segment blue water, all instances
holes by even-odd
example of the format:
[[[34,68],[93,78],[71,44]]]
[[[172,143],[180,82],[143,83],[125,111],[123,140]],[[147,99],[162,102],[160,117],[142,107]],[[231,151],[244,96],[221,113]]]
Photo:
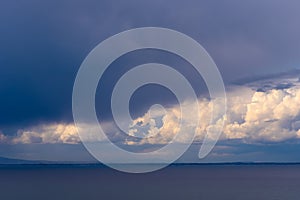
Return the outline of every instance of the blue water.
[[[199,200],[203,199],[214,200],[220,199],[225,200],[261,199],[282,200],[300,200],[300,165],[200,165],[182,165],[170,166],[162,170],[153,173],[145,174],[129,174],[118,172],[103,166],[74,166],[70,165],[62,166],[34,165],[20,166],[12,166],[0,167],[0,199],[6,200],[15,199],[21,200],[26,199],[33,200],[37,199],[48,200],[57,200],[61,199],[66,200],[97,199],[160,200],[184,200]]]

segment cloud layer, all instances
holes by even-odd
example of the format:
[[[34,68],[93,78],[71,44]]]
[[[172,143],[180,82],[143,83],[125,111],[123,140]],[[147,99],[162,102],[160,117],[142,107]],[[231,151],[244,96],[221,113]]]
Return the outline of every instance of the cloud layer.
[[[300,85],[297,78],[291,78],[278,81],[274,80],[261,82],[256,82],[242,86],[231,87],[227,93],[228,98],[227,100],[228,106],[226,116],[218,116],[225,119],[225,125],[220,139],[224,140],[239,139],[247,143],[268,142],[278,142],[295,138],[300,138]],[[220,120],[214,124],[210,124],[210,119],[214,100],[210,101],[206,98],[201,98],[198,102],[200,113],[195,112],[196,102],[187,102],[181,106],[185,109],[190,110],[188,118],[183,120],[180,127],[180,107],[176,105],[170,108],[162,109],[156,106],[149,110],[142,116],[134,120],[129,127],[129,136],[122,142],[128,145],[157,144],[165,144],[171,141],[179,131],[186,132],[190,131],[193,124],[190,124],[191,119],[199,119],[199,125],[196,129],[195,141],[201,142],[209,131],[219,125]],[[59,143],[76,144],[80,142],[75,124],[70,123],[54,123],[35,126],[22,130],[20,128],[15,136],[8,136],[0,132],[0,141],[3,143],[22,143],[26,144],[31,143]],[[112,123],[107,123],[105,130],[115,138],[124,139]],[[175,140],[178,142],[185,142],[185,133]],[[101,141],[101,137],[91,136],[91,141]],[[290,87],[277,87],[284,83],[288,84]],[[214,112],[217,112],[218,108],[214,107]],[[87,125],[91,131],[92,125]],[[139,138],[133,137],[138,136]]]
[[[276,83],[273,88],[269,83],[269,89],[263,91],[259,88],[254,89],[249,86],[242,86],[231,88],[228,94],[228,108],[226,116],[219,116],[225,118],[226,121],[221,138],[222,140],[233,139],[241,139],[245,142],[277,142],[300,137],[300,89],[298,79],[291,79],[289,88],[279,89]],[[152,115],[149,110],[145,115],[135,120],[133,124],[134,130],[130,133],[138,132],[137,127],[144,131],[143,127],[148,126],[148,131],[144,135],[157,133],[156,137],[150,137],[137,141],[141,144],[150,143],[150,144],[163,143],[171,140],[179,132],[180,109],[179,105],[168,109],[165,114]],[[190,110],[190,118],[199,118],[199,125],[196,130],[196,141],[201,142],[206,134],[218,124],[210,124],[210,118],[213,102],[204,98],[199,100],[198,104],[200,108],[200,114],[195,113],[196,103],[192,103],[184,105]],[[183,132],[190,126],[189,119],[185,119],[181,127]],[[164,124],[161,126],[156,126],[156,122],[160,119]],[[129,141],[129,145],[137,142]],[[256,83],[261,85],[263,83]],[[213,108],[216,110],[219,108]]]
[[[26,130],[19,130],[17,136],[12,138],[11,137],[11,142],[15,144],[18,143],[26,143],[24,144],[31,143],[60,143],[75,144],[80,142],[80,140],[77,134],[77,130],[75,126],[72,124],[53,124],[49,125],[43,125],[35,127],[30,128],[32,129]]]

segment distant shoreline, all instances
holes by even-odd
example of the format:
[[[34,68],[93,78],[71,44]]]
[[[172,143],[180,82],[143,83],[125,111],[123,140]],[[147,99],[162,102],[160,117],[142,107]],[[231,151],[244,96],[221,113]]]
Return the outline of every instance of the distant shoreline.
[[[21,164],[0,164],[0,169],[7,168],[69,168],[67,167],[76,168],[108,168],[107,166],[101,163],[33,163],[35,164],[29,163],[23,163]],[[286,166],[299,165],[300,167],[300,162],[225,162],[221,163],[173,163],[168,166],[174,167],[179,166]],[[134,166],[139,165],[161,165],[159,164],[153,164],[149,163],[151,164],[114,164],[117,165],[126,165],[130,166],[130,165]]]

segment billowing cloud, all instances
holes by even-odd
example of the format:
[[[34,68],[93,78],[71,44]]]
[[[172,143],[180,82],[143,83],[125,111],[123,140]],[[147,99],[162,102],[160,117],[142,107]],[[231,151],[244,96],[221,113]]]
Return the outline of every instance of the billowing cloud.
[[[79,128],[73,123],[53,123],[51,124],[43,124],[18,130],[16,136],[9,136],[5,135],[0,132],[0,142],[14,144],[77,144],[81,142],[81,140],[79,136],[78,131],[80,129],[85,130],[81,132],[85,134],[86,141],[92,142],[97,141],[103,141],[99,134],[94,134],[96,126],[91,124],[81,124]],[[112,131],[117,132],[111,125],[113,123],[102,123],[102,128],[113,135]]]
[[[76,127],[72,124],[52,124],[50,125],[42,125],[26,130],[19,130],[17,136],[11,139],[11,142],[16,144],[17,143],[66,143],[73,144],[78,143],[81,141],[80,140],[77,133]]]
[[[110,139],[116,140],[129,145],[160,144],[165,144],[169,142],[180,132],[185,133],[176,138],[176,142],[186,142],[192,129],[196,129],[195,141],[201,142],[207,134],[222,124],[222,119],[226,120],[220,140],[227,140],[238,139],[248,143],[263,142],[278,142],[296,138],[300,138],[300,84],[297,78],[278,81],[268,81],[265,88],[265,82],[253,83],[229,88],[227,92],[227,112],[225,116],[220,115],[218,120],[213,124],[210,123],[212,109],[218,99],[210,100],[206,98],[201,98],[196,102],[185,101],[181,106],[177,105],[167,108],[156,106],[151,107],[144,115],[135,119],[129,126],[129,136],[124,137],[112,122],[103,123],[101,124]],[[76,144],[81,142],[77,132],[77,127],[72,123],[54,123],[35,126],[20,131],[19,129],[16,136],[7,136],[0,132],[0,141],[14,144],[21,143],[59,143]],[[103,141],[98,135],[92,134],[88,135],[90,133],[94,133],[95,126],[88,124],[80,127],[85,130],[89,141]],[[181,118],[181,109],[189,110],[189,115],[180,122]],[[196,127],[191,123],[194,119],[198,119],[200,124]],[[277,87],[284,82],[290,87]],[[195,109],[198,103],[200,112],[198,114]],[[214,107],[214,112],[218,113],[218,107]]]
[[[297,79],[293,79],[288,81],[294,81],[293,86],[281,89],[277,87],[272,87],[268,90],[264,91],[247,86],[231,88],[228,94],[228,108],[226,116],[223,116],[226,120],[221,139],[241,139],[247,142],[277,142],[295,138],[300,138],[300,87]],[[165,143],[169,141],[179,132],[180,110],[180,106],[176,106],[166,109],[166,113],[159,116],[150,117],[150,110],[143,116],[135,120],[132,126],[137,133],[137,127],[143,128],[147,126],[149,136],[138,141],[139,144],[143,144],[148,143],[152,144],[157,143]],[[221,121],[218,121],[214,124],[210,124],[210,118],[213,102],[204,98],[199,100],[198,104],[200,109],[199,114],[195,111],[196,103],[192,103],[184,105],[190,112],[189,118],[199,118],[199,125],[196,130],[196,140],[201,142],[206,134],[210,132],[209,130],[214,128]],[[181,125],[181,131],[185,132],[191,125],[188,118],[184,120]],[[154,125],[159,117],[163,121],[160,127]],[[153,132],[157,133],[156,136],[151,136]],[[128,144],[134,144],[130,140]]]
[[[273,89],[265,92],[257,91],[252,94],[251,102],[246,104],[239,102],[240,106],[243,106],[239,112],[239,118],[232,118],[232,111],[230,106],[227,114],[228,120],[224,130],[225,138],[243,138],[249,141],[282,141],[287,139],[296,138],[300,136],[299,126],[296,125],[299,124],[300,108],[300,87],[295,87],[281,90]]]

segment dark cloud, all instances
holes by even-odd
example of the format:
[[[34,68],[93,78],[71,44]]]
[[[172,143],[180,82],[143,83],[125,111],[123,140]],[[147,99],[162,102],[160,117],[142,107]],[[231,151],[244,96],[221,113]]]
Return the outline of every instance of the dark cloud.
[[[176,1],[88,1],[27,1],[5,0],[0,2],[0,22],[1,26],[0,37],[0,126],[8,129],[19,126],[26,126],[42,122],[61,121],[72,121],[71,102],[72,88],[76,73],[83,59],[99,42],[112,35],[131,28],[146,26],[160,26],[174,29],[183,32],[197,40],[206,48],[218,65],[226,83],[242,77],[273,73],[296,67],[299,63],[300,46],[299,1],[294,0],[284,1],[269,0],[259,1],[245,1],[231,0],[222,2],[218,1],[190,1],[186,2]],[[141,58],[148,58],[166,63],[170,62],[153,55],[138,58],[129,57],[121,62],[107,77],[117,75],[123,70],[117,71],[123,66],[128,66],[132,63],[140,63]],[[145,97],[137,94],[137,110],[142,109],[156,100],[145,102]],[[192,81],[197,79],[191,71],[185,73]],[[167,103],[172,97],[166,93],[166,97],[159,100]],[[195,85],[199,84],[199,91],[204,88],[202,82],[193,81]],[[176,63],[177,59],[171,59],[170,63]],[[150,92],[157,89],[148,88]],[[183,61],[179,64],[186,66]]]

